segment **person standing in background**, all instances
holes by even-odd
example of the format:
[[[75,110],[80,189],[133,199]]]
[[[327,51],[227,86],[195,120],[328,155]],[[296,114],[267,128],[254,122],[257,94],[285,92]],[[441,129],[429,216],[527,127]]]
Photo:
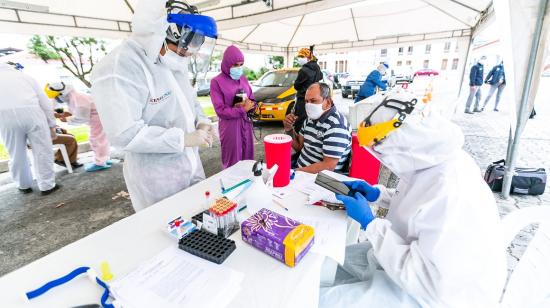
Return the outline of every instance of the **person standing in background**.
[[[485,79],[485,83],[490,85],[490,89],[481,111],[483,111],[493,95],[496,90],[497,92],[495,102],[494,111],[498,112],[498,105],[500,101],[502,92],[506,85],[505,73],[502,60],[500,63],[493,67],[487,75]]]
[[[301,48],[297,55],[297,61],[301,67],[298,73],[298,75],[294,83],[294,87],[297,91],[293,114],[295,118],[294,121],[294,128],[296,132],[299,132],[302,127],[304,122],[307,118],[305,107],[305,94],[310,85],[320,81],[323,79],[323,75],[319,66],[316,58],[313,54],[313,45],[309,48]]]
[[[481,109],[479,109],[479,103],[481,99],[481,86],[483,83],[483,77],[484,65],[486,60],[486,56],[482,56],[475,65],[471,67],[469,79],[470,93],[466,103],[465,113],[470,114],[474,112],[481,112]],[[476,100],[473,112],[471,110],[471,105],[475,95]]]
[[[56,125],[52,105],[42,90],[34,79],[8,64],[0,64],[0,91],[4,97],[0,101],[0,136],[8,151],[10,158],[9,168],[13,180],[22,193],[32,193],[33,178],[27,156],[27,141],[32,146],[33,163],[38,187],[44,196],[56,191],[60,186],[56,184],[52,158],[52,140],[58,138],[55,129]]]
[[[222,72],[211,80],[210,90],[212,102],[219,120],[219,132],[221,147],[221,157],[223,168],[227,168],[242,160],[250,160],[254,159],[254,151],[253,128],[252,123],[247,113],[255,107],[254,99],[251,87],[247,79],[243,74],[244,54],[236,47],[232,45],[225,50],[221,66]]]

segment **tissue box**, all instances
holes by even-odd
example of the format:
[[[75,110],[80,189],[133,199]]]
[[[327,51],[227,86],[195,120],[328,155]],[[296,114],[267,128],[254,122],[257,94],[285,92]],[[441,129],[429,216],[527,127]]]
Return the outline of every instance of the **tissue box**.
[[[310,226],[305,225],[292,219],[263,208],[241,224],[242,240],[291,267],[294,267],[305,255],[314,243],[314,229]]]

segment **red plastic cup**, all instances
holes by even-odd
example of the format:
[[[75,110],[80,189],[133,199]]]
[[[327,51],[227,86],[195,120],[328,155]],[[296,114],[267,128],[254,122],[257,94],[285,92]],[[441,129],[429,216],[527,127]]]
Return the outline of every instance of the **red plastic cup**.
[[[271,168],[274,164],[278,164],[278,169],[274,175],[273,184],[274,187],[284,187],[288,185],[290,181],[291,153],[292,138],[290,136],[283,134],[273,134],[265,136],[264,140],[264,145],[267,168]]]

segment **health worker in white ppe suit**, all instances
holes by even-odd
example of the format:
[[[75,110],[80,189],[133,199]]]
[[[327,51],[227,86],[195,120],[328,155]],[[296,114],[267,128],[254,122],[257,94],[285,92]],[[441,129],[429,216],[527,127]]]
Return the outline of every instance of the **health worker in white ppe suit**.
[[[142,0],[137,6],[132,24],[132,35],[102,60],[94,69],[92,76],[92,96],[111,145],[125,150],[124,175],[134,209],[139,211],[204,179],[204,172],[198,151],[198,146],[211,146],[216,132],[204,115],[188,77],[188,63],[192,56],[196,68],[207,69],[217,34],[216,22],[210,17],[197,14],[197,8],[180,1],[152,0]]]
[[[10,157],[9,167],[12,178],[21,192],[26,193],[32,192],[33,177],[27,156],[27,143],[32,147],[33,163],[38,188],[44,196],[60,188],[55,181],[53,162],[52,139],[56,138],[55,128],[56,124],[53,114],[53,106],[42,90],[34,79],[20,71],[21,65],[4,64],[0,64],[0,92],[3,96],[0,100],[0,137],[7,149]]]
[[[344,202],[348,215],[360,224],[368,241],[346,247],[346,262],[337,269],[333,286],[321,286],[320,307],[496,307],[503,289],[507,272],[505,255],[500,238],[500,220],[493,195],[481,177],[480,170],[472,158],[462,150],[464,137],[459,128],[448,120],[434,114],[426,116],[415,110],[416,100],[408,93],[376,95],[364,121],[358,129],[358,141],[399,177],[399,183],[395,191],[379,185],[371,186],[363,181],[345,182],[351,191],[348,196],[338,195],[338,199]],[[387,217],[375,218],[369,205],[388,208]]]

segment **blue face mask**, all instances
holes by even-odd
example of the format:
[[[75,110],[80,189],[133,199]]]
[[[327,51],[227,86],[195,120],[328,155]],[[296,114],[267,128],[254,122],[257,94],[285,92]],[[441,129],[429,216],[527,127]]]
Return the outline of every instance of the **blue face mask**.
[[[241,66],[239,67],[231,67],[230,70],[230,77],[234,80],[239,80],[243,74],[243,67]]]

